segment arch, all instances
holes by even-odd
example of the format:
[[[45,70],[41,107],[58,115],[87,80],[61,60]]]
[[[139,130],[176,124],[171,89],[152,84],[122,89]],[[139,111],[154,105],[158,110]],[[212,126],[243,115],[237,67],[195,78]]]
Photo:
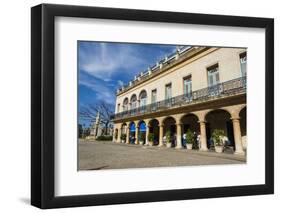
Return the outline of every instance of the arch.
[[[121,128],[121,134],[126,134],[126,130],[127,124],[126,123],[122,123]]]
[[[138,131],[138,141],[142,143],[140,144],[145,144],[146,142],[146,125],[145,121],[142,120],[138,122],[138,128],[139,126]]]
[[[187,139],[186,136],[187,131],[190,130],[194,133],[194,138],[196,142],[197,140],[197,136],[200,135],[200,127],[199,120],[198,116],[192,113],[188,113],[184,115],[183,115],[180,120],[181,124],[182,131],[181,131],[183,136],[182,141],[183,146],[186,146]],[[193,144],[193,149],[198,149],[200,148],[198,143],[194,143],[196,144]]]
[[[176,118],[172,116],[169,116],[165,117],[162,121],[162,125],[164,125],[166,121],[166,120],[171,119],[173,119],[176,123]]]
[[[152,125],[154,124],[159,125],[159,123],[158,119],[154,118],[150,120],[149,121],[148,123],[150,127]]]
[[[217,129],[222,129],[224,132],[228,140],[226,145],[232,150],[234,151],[235,147],[234,138],[233,126],[231,118],[231,115],[229,111],[225,109],[214,109],[207,113],[205,117],[206,123],[207,146],[207,147],[212,149],[213,147],[213,143],[211,139],[211,135],[214,130]]]
[[[129,101],[127,97],[123,100],[123,111],[127,111],[128,109],[128,107]]]
[[[145,112],[145,108],[147,103],[147,94],[146,90],[142,90],[139,95],[139,104],[140,110],[141,112]]]
[[[135,121],[134,123],[133,121],[129,123],[129,143],[134,144],[135,142],[135,137],[136,133],[135,135],[136,130],[136,126]]]
[[[237,105],[234,105],[226,107],[219,108],[226,111],[230,113],[229,114],[233,117],[231,118],[239,118],[239,114],[244,107],[246,107],[246,104],[241,104]]]
[[[134,121],[130,122],[129,127],[130,131],[135,131],[136,130],[136,126],[134,122],[132,122]]]
[[[248,149],[247,148],[247,110],[246,106],[243,108],[242,108],[239,114],[240,120],[240,127],[241,131],[242,145],[244,150]]]
[[[247,106],[243,106],[243,108],[242,106],[239,113],[239,117],[241,115],[242,111],[246,112],[247,108]]]
[[[190,112],[189,113],[183,114],[180,118],[180,122],[182,122],[182,119],[187,116],[195,116],[199,122],[199,118],[197,114]]]
[[[140,132],[144,131],[143,132],[146,131],[146,125],[145,121],[142,120],[138,122],[139,131],[142,131]]]
[[[155,121],[154,120],[158,122],[159,125],[160,123],[159,119],[155,118],[150,118],[152,119],[146,119],[147,126],[148,124],[150,127],[151,122]]]
[[[131,110],[132,109],[136,109],[137,107],[137,98],[136,94],[133,94],[130,99]]]
[[[212,109],[214,110],[210,110],[207,114],[206,112],[205,118],[207,118],[207,117],[211,115],[209,114],[213,114],[216,113],[214,114],[222,113],[226,113],[229,117],[230,119],[231,115],[231,111],[230,113],[229,110],[225,109]]]
[[[158,145],[159,143],[159,121],[156,119],[155,118],[151,119],[148,123],[149,128],[149,132],[147,133],[153,133],[154,137],[153,145]]]
[[[176,131],[177,133],[176,124],[176,119],[174,117],[170,116],[169,116],[165,118],[164,117],[163,124],[164,134],[164,138],[166,138],[168,133],[171,137],[172,145],[173,148],[175,146],[176,142]]]
[[[132,94],[130,100],[130,102],[138,100],[137,99],[137,98],[136,94]]]
[[[140,92],[139,97],[139,99],[146,98],[147,98],[147,93],[145,89],[144,89]]]
[[[122,123],[121,125],[120,134],[120,141],[123,143],[125,143],[125,140],[124,135],[128,135],[126,134],[127,132],[126,133],[127,130],[127,124],[126,123]]]

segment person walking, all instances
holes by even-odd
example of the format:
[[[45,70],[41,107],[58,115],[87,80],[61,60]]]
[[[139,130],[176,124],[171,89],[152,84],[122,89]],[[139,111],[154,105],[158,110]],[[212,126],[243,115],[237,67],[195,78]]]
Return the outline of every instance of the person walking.
[[[177,135],[178,134],[174,133],[173,140],[173,145],[175,148],[177,140]]]
[[[198,149],[201,149],[201,142],[200,137],[201,137],[199,133],[197,136],[197,140],[196,138],[197,141]]]
[[[187,144],[186,137],[186,133],[184,133],[182,139],[183,137],[183,146],[186,147],[186,142]]]

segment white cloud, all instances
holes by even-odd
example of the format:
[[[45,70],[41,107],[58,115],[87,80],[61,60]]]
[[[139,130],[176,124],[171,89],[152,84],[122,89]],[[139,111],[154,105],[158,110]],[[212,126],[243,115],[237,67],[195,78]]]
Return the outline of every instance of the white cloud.
[[[110,81],[112,74],[122,71],[123,72],[129,71],[133,68],[143,63],[143,59],[140,57],[138,57],[134,49],[128,45],[116,45],[112,49],[112,43],[110,47],[108,46],[111,44],[106,43],[92,43],[92,51],[83,51],[83,49],[80,49],[79,56],[80,61],[79,62],[79,66],[80,70],[82,70],[95,77],[102,79],[106,81]]]
[[[79,84],[87,87],[94,91],[96,94],[95,98],[94,96],[93,98],[93,102],[95,102],[95,100],[98,100],[106,102],[110,104],[115,104],[115,91],[110,88],[106,83],[106,82],[99,80],[90,79],[82,75],[80,75]]]
[[[117,81],[118,85],[118,86],[122,87],[124,84],[124,82],[120,80]]]

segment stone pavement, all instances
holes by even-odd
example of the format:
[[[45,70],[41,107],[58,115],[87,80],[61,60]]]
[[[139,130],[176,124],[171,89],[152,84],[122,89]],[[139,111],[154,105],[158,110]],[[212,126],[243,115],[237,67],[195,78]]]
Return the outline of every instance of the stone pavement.
[[[191,150],[170,148],[163,147],[134,145],[132,144],[123,144],[113,143],[110,141],[84,141],[80,140],[78,144],[78,160],[79,170],[89,170],[112,169],[135,168],[161,167],[182,166],[208,165],[225,164],[246,164],[246,157],[238,155],[223,153],[216,153],[211,151],[203,152],[195,150]]]

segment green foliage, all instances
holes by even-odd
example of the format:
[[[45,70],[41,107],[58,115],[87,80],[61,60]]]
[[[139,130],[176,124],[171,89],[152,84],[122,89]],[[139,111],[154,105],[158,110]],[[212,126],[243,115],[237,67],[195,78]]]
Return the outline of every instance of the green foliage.
[[[95,139],[97,140],[104,141],[110,141],[114,138],[113,137],[108,135],[103,135],[105,136],[99,136]]]
[[[169,130],[167,130],[165,135],[166,137],[166,141],[167,143],[171,143],[171,131]]]
[[[82,138],[83,134],[83,128],[81,124],[79,124],[78,127],[79,138]]]
[[[84,128],[83,127],[82,132],[81,138],[85,138],[84,139],[88,136],[89,136],[91,131],[90,128]]]
[[[124,134],[121,134],[121,138],[120,136],[121,140],[126,140],[126,134],[122,133]]]
[[[224,130],[220,129],[214,129],[213,134],[212,132],[212,137],[211,137],[214,142],[214,145],[217,146],[223,146],[223,138],[225,135]]]
[[[194,144],[195,142],[195,140],[193,132],[189,129],[188,129],[186,133],[187,144]]]
[[[140,131],[139,137],[139,141],[142,141],[143,142],[145,138],[145,133],[141,132]]]
[[[154,134],[153,133],[149,133],[148,136],[148,140],[149,142],[153,142],[154,140]]]

